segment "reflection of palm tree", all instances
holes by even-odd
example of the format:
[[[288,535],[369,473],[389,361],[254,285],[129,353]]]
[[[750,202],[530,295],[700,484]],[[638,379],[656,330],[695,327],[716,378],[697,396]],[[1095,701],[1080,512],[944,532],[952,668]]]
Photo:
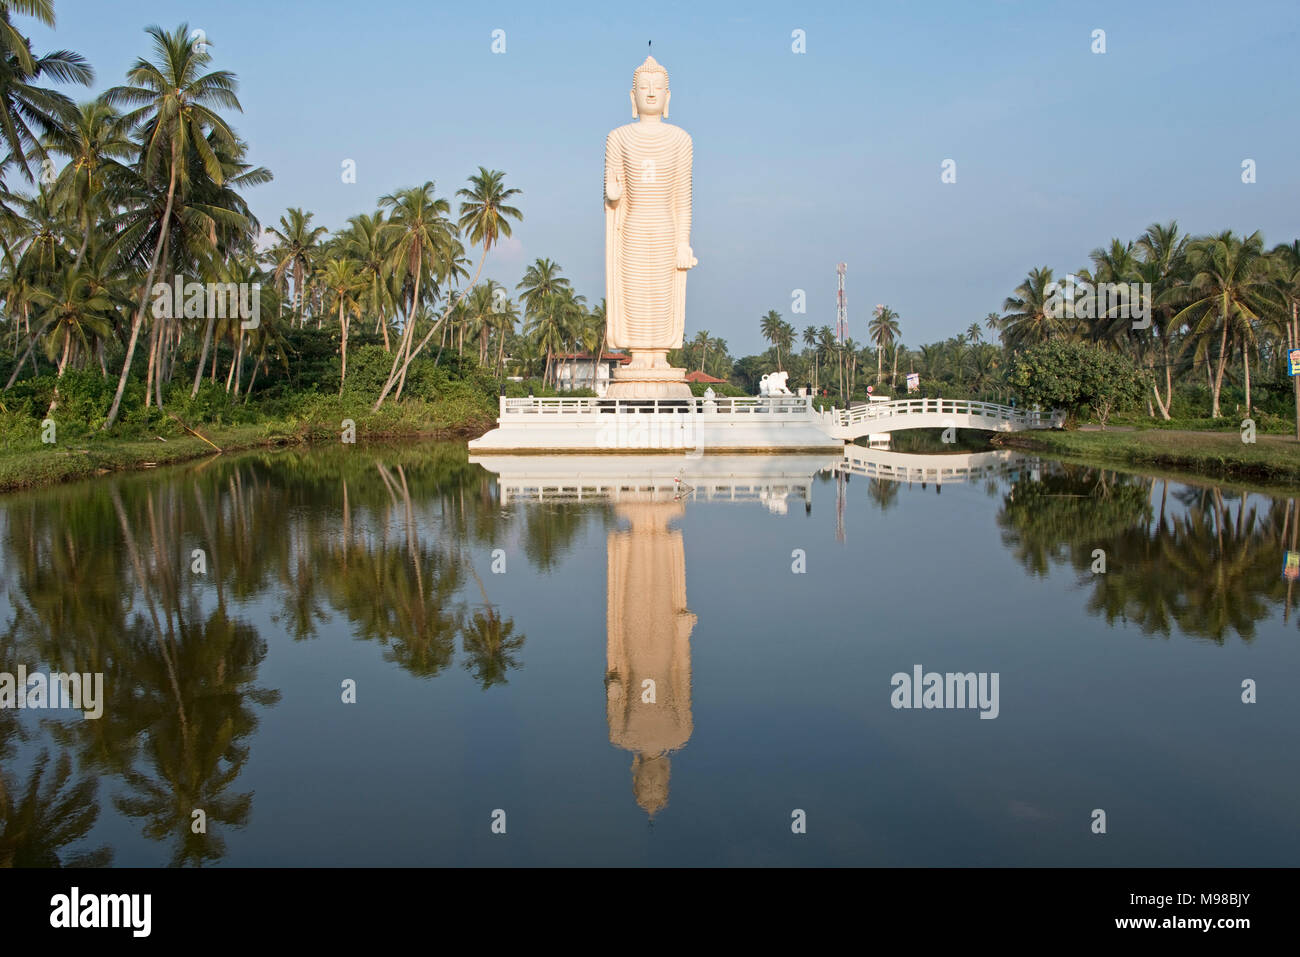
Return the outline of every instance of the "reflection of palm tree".
[[[217,861],[225,854],[225,842],[212,825],[246,826],[251,811],[252,793],[229,793],[250,754],[244,741],[259,724],[250,704],[269,706],[279,701],[279,693],[251,687],[268,647],[253,628],[215,611],[199,626],[190,623],[199,616],[196,602],[187,610],[188,621],[175,608],[177,627],[167,640],[175,662],[166,662],[142,619],[132,631],[133,667],[140,684],[138,708],[148,717],[149,735],[145,750],[146,768],[131,768],[122,775],[132,794],[115,796],[113,805],[126,816],[145,819],[144,834],[154,841],[174,840],[172,865]],[[173,667],[180,677],[183,708],[173,704],[168,673]],[[206,816],[207,832],[194,834],[192,813],[200,808]]]
[[[1144,525],[1149,518],[1150,510],[1146,489],[1110,472],[1064,465],[1059,473],[1044,475],[1040,481],[1021,480],[1015,483],[1007,496],[998,520],[1003,529],[1003,542],[1012,548],[1018,560],[1033,574],[1045,576],[1052,564],[1069,561],[1082,571],[1090,569],[1093,547],[1106,547],[1108,539],[1131,527]]]
[[[1286,589],[1277,569],[1289,516],[1289,503],[1275,502],[1262,521],[1244,494],[1236,501],[1236,511],[1221,488],[1175,490],[1172,497],[1184,507],[1183,515],[1169,515],[1169,496],[1162,488],[1159,516],[1152,524],[1148,482],[1066,465],[1060,474],[1046,476],[1042,482],[1017,482],[999,514],[1004,539],[1028,570],[1044,575],[1052,564],[1070,564],[1091,592],[1088,612],[1133,622],[1146,634],[1170,634],[1173,630],[1222,643],[1231,631],[1249,641],[1257,622],[1270,616],[1270,604],[1286,602]],[[1106,574],[1092,574],[1095,547],[1105,551]]]
[[[882,512],[887,511],[897,503],[900,489],[900,484],[894,481],[878,479],[870,479],[868,483],[868,496],[872,502],[876,503]]]
[[[521,667],[513,653],[523,647],[525,639],[524,635],[515,635],[513,619],[502,619],[490,605],[472,614],[462,633],[463,648],[468,657],[464,663],[465,667],[484,690],[496,684],[506,684],[508,669]]]
[[[524,512],[523,544],[527,557],[540,571],[548,571],[557,565],[563,554],[569,550],[593,513],[605,514],[607,506],[600,504],[580,504],[568,503],[553,507],[539,503]]]
[[[0,773],[0,867],[101,867],[111,863],[112,851],[107,848],[78,852],[65,859],[59,855],[63,848],[85,837],[94,825],[99,812],[94,781],[85,779],[69,786],[72,776],[72,761],[66,752],[60,755],[51,774],[47,776],[49,753],[43,750],[37,759],[25,789],[20,795],[14,793]]]
[[[1246,640],[1254,637],[1254,623],[1268,616],[1268,610],[1261,596],[1276,583],[1275,548],[1259,548],[1260,538],[1255,532],[1255,516],[1252,509],[1247,529],[1241,522],[1246,503],[1238,504],[1238,522],[1232,522],[1231,513],[1216,490],[1214,508],[1210,510],[1194,510],[1185,517],[1175,519],[1166,559],[1186,586],[1177,621],[1184,632],[1222,642],[1229,631],[1235,631]]]

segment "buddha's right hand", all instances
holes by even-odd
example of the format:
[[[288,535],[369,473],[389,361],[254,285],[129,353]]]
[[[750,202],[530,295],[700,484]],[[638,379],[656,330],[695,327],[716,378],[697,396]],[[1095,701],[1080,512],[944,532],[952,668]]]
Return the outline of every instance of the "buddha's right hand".
[[[617,204],[623,195],[623,183],[621,174],[616,173],[612,179],[606,184],[606,197],[608,202],[612,205]]]

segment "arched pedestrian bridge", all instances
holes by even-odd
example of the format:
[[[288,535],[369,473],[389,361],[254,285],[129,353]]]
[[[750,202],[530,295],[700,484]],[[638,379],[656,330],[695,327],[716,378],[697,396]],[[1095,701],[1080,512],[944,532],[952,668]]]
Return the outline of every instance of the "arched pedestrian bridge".
[[[999,432],[1061,428],[1065,414],[1058,412],[1048,413],[1020,410],[1010,406],[964,399],[900,399],[888,401],[875,402],[845,410],[835,409],[826,413],[826,430],[831,437],[849,441],[866,436],[913,429],[942,429],[951,428]]]

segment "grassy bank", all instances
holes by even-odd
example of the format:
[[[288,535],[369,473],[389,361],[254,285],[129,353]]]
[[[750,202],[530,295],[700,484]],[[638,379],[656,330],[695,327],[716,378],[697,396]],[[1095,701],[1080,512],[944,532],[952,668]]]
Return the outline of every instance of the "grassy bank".
[[[324,399],[305,414],[251,424],[186,423],[213,444],[194,435],[175,419],[157,422],[152,435],[113,436],[89,429],[55,432],[56,442],[44,444],[36,434],[9,435],[0,444],[0,492],[46,486],[117,471],[158,467],[214,455],[259,448],[343,441],[343,420],[354,422],[356,442],[388,438],[470,438],[490,429],[495,412],[481,402],[429,402],[414,399],[385,407],[377,414],[344,400]]]
[[[1214,478],[1259,480],[1269,482],[1300,482],[1300,445],[1293,437],[1259,434],[1254,444],[1243,443],[1240,432],[1195,432],[1149,429],[1129,432],[1036,431],[997,435],[993,441],[999,447],[1020,448],[1056,455],[1160,467]]]

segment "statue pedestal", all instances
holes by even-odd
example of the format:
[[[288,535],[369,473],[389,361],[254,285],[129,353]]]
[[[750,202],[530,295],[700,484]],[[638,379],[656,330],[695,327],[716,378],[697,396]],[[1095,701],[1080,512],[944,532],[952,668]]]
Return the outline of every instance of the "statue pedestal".
[[[631,362],[614,370],[604,397],[615,399],[637,399],[692,398],[692,391],[685,379],[686,369],[672,367],[667,360],[667,350],[645,350],[631,349]]]

